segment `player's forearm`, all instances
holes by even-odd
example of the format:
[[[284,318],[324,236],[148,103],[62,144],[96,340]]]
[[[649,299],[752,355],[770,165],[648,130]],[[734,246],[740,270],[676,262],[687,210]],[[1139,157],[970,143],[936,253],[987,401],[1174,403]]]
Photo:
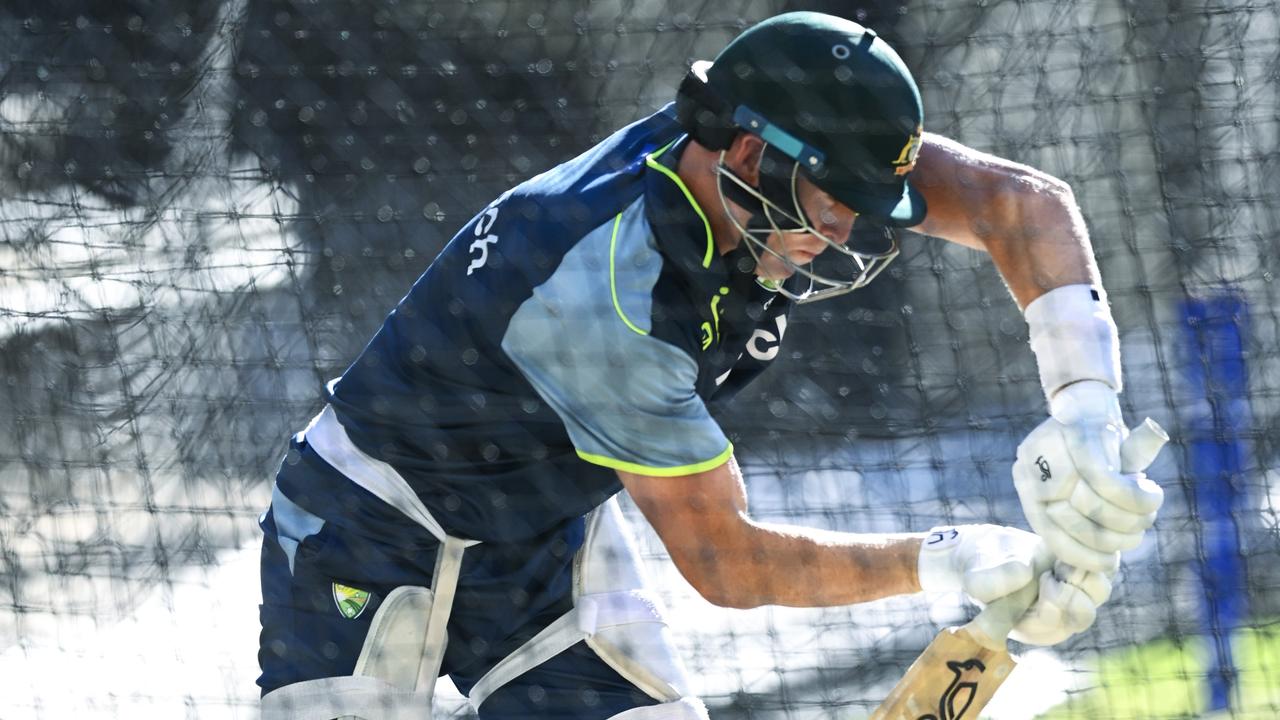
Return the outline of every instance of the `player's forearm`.
[[[1097,284],[1099,279],[1087,228],[1069,185],[1047,173],[969,148],[946,138],[928,133],[913,180],[927,198],[929,213],[919,231],[987,252],[1022,308],[1049,290],[1076,283]]]
[[[1022,309],[1047,291],[1071,284],[1101,284],[1086,226],[1069,187],[1062,183],[1041,181],[1044,185],[1040,192],[1009,196],[1000,203],[996,216],[1000,221],[985,237],[985,248]]]
[[[859,603],[920,590],[917,568],[923,534],[851,534],[794,526],[745,521],[732,540],[719,543],[713,552],[691,548],[669,548],[678,567],[700,594],[717,605],[738,608],[778,605],[798,607],[825,607]]]
[[[769,604],[799,607],[828,607],[872,601],[886,597],[921,591],[917,571],[922,534],[855,534],[826,531],[810,528],[752,522],[751,542],[733,563],[738,569],[737,580],[730,591],[736,598],[738,607],[751,607]]]
[[[677,478],[656,478],[619,472],[622,482],[663,542],[679,570],[701,595],[720,606],[744,608],[770,604],[806,607],[846,605],[919,590],[918,561],[923,535],[852,534],[757,522],[748,517],[746,491],[736,461],[731,460],[711,470]]]

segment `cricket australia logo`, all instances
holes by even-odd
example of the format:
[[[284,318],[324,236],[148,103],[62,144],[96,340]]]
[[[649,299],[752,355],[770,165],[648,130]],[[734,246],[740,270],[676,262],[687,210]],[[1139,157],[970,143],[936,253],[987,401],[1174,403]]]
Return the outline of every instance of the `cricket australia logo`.
[[[495,204],[484,211],[478,220],[474,229],[475,240],[470,245],[469,252],[474,254],[466,272],[470,276],[475,271],[485,266],[489,259],[489,247],[498,242],[499,238],[495,235],[489,234],[496,220],[499,211]],[[497,201],[501,202],[502,198]]]
[[[899,155],[893,162],[895,175],[903,176],[909,173],[914,169],[921,146],[923,127],[918,125],[913,135],[911,135]]]
[[[369,591],[362,590],[337,583],[333,583],[332,588],[333,599],[340,613],[347,619],[357,619],[367,607],[370,596]]]
[[[962,661],[948,661],[947,666],[954,675],[952,681],[939,699],[937,714],[929,713],[920,716],[917,720],[960,720],[965,717],[978,692],[978,685],[985,670],[985,666],[979,659],[969,659]]]

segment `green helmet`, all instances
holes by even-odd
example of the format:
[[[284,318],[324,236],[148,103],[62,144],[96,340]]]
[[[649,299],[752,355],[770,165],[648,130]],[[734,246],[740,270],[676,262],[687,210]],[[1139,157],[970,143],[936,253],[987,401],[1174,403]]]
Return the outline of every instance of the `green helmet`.
[[[710,66],[696,66],[682,86],[677,105],[681,120],[694,138],[712,149],[726,149],[738,131],[753,132],[798,162],[816,185],[855,211],[896,226],[918,225],[925,216],[925,201],[905,179],[914,164],[923,128],[923,108],[916,82],[896,52],[873,31],[846,19],[814,12],[793,12],[770,18],[743,32],[721,51]],[[751,128],[751,119],[767,121],[767,125]]]

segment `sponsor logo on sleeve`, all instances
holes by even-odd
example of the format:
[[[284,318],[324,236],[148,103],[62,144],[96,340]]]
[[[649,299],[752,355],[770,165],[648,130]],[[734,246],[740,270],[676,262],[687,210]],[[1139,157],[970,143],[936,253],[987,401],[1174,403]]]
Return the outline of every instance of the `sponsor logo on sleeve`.
[[[506,199],[510,191],[501,196],[481,214],[476,223],[473,233],[475,238],[469,247],[469,252],[474,254],[466,272],[468,276],[486,265],[489,259],[489,249],[491,245],[496,244],[499,240],[498,236],[490,233],[499,213],[499,205]]]

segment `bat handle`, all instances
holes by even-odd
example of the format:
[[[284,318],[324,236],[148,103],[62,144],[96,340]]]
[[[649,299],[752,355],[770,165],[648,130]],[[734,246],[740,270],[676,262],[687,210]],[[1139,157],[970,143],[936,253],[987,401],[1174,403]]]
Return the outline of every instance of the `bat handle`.
[[[1160,425],[1150,418],[1146,418],[1143,422],[1131,430],[1129,435],[1123,442],[1120,449],[1121,473],[1136,473],[1145,470],[1153,461],[1170,437]]]
[[[1007,637],[1017,622],[1038,598],[1039,582],[1032,582],[1016,592],[990,603],[972,620],[963,627],[980,644],[992,650],[1005,651]]]

